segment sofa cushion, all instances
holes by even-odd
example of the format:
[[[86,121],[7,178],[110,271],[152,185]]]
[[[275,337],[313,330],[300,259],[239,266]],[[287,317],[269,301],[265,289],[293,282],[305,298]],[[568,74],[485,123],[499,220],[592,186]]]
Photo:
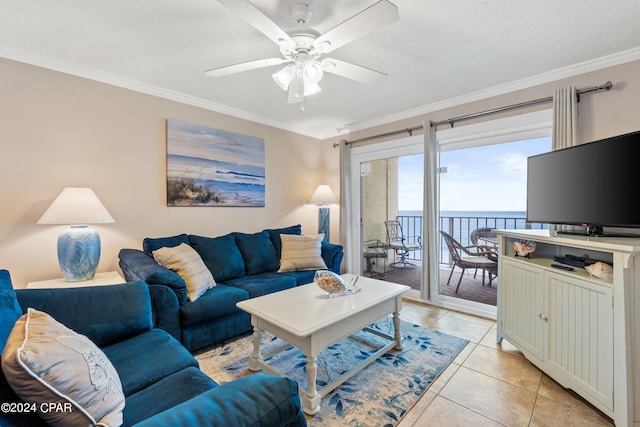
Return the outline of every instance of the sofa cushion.
[[[229,234],[223,236],[212,238],[193,235],[189,235],[189,239],[193,248],[197,251],[217,282],[224,282],[225,280],[239,277],[245,275],[245,264],[233,234]]]
[[[312,283],[314,279],[315,274],[317,270],[301,270],[299,271],[293,271],[278,273],[279,274],[295,278],[297,285],[302,285]]]
[[[209,289],[213,288],[216,284],[215,280],[197,252],[187,244],[183,243],[174,247],[164,247],[153,251],[153,256],[157,263],[163,267],[174,271],[184,279],[186,285],[189,301],[194,301]]]
[[[260,296],[283,290],[292,288],[296,286],[296,282],[295,278],[276,273],[260,273],[262,274],[242,277],[226,281],[226,285],[236,287],[244,290],[248,292],[250,298],[254,298]]]
[[[127,397],[124,413],[124,425],[130,426],[147,419],[166,410],[170,413],[174,407],[219,386],[215,382],[196,367],[189,367],[161,379],[147,388]],[[163,426],[178,426],[187,424],[181,423],[164,422]],[[209,421],[202,424],[189,424],[195,426],[213,426]],[[182,412],[180,418],[189,417],[188,413]]]
[[[0,323],[0,351],[3,349],[7,339],[15,323],[22,314],[22,311],[18,303],[15,292],[13,288],[9,272],[6,270],[0,270],[0,319],[3,319]]]
[[[186,285],[183,279],[175,272],[162,267],[153,259],[152,255],[148,254],[136,249],[120,249],[119,255],[119,264],[128,281],[144,280],[147,284],[158,284],[165,285],[171,288],[175,294],[180,305],[184,304],[188,299]]]
[[[243,257],[245,264],[245,271],[247,275],[252,275],[267,272],[273,272],[277,270],[279,266],[279,259],[274,246],[267,231],[251,234],[240,233],[238,232],[234,233],[237,245]]]
[[[16,292],[20,306],[24,312],[30,307],[47,313],[61,323],[78,333],[86,336],[99,347],[115,342],[146,331],[152,329],[152,310],[148,286],[143,280],[119,285],[101,286],[92,286],[72,288],[38,289],[20,289]]]
[[[6,270],[0,270],[0,354],[4,348],[8,337],[15,323],[22,316],[22,311],[17,301],[16,295],[13,288],[9,272]],[[0,370],[0,402],[7,402],[18,401],[17,397],[13,391],[9,386],[2,372]],[[12,415],[0,413],[0,425],[3,425],[3,417],[6,416],[10,417]],[[6,423],[11,425],[7,419]],[[25,418],[23,414],[16,414],[21,415]]]
[[[118,373],[103,352],[86,337],[76,333],[55,320],[47,314],[30,308],[15,324],[2,355],[2,368],[8,381],[16,393],[25,401],[53,403],[71,410],[57,411],[38,411],[39,416],[52,425],[59,426],[96,424],[100,423],[106,426],[118,426],[122,424],[122,412],[125,402]]]
[[[281,234],[294,235],[302,235],[302,228],[300,224],[296,225],[282,228],[273,229],[269,229],[263,230],[268,232],[273,245],[276,250],[277,258],[280,259],[281,255],[281,250],[282,246],[281,241]]]
[[[247,291],[223,284],[218,284],[217,286],[209,290],[196,301],[187,303],[180,308],[180,312],[181,324],[183,327],[192,325],[238,312],[239,310],[236,306],[237,302],[243,301],[249,298],[249,294]]]
[[[123,393],[127,396],[146,388],[167,376],[189,367],[199,367],[196,359],[175,339],[161,329],[152,329],[152,330],[108,346],[102,349],[120,375]],[[161,357],[152,357],[155,351],[161,352]]]
[[[182,403],[170,410],[158,414],[144,421],[139,427],[190,426],[210,426],[297,427],[307,426],[306,419],[301,407],[297,384],[293,379],[259,373],[254,375],[245,376],[224,384]]]
[[[310,235],[298,236],[281,234],[282,246],[282,252],[279,272],[283,272],[301,270],[309,270],[328,269],[322,257],[321,248],[321,244],[324,237],[323,234],[311,236]]]
[[[163,247],[174,247],[179,245],[182,243],[190,244],[189,238],[187,234],[181,234],[173,236],[158,238],[147,238],[143,239],[143,251],[149,255],[152,255],[153,251]]]

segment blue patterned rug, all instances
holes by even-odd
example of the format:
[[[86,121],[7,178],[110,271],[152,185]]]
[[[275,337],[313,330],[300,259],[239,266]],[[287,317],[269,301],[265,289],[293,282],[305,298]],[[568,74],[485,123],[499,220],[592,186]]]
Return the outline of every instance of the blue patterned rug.
[[[394,426],[414,404],[440,374],[455,358],[469,341],[405,322],[401,322],[403,350],[391,350],[343,384],[322,398],[320,413],[308,418],[309,426]],[[319,388],[335,379],[388,342],[372,333],[361,332],[329,347],[318,356],[317,384]],[[248,367],[248,359],[252,351],[252,337],[250,335],[205,350],[196,355],[202,370],[219,383],[227,382],[239,377],[252,374]],[[267,363],[282,373],[296,380],[302,390],[306,390],[305,357],[294,347],[268,359]],[[393,323],[389,317],[375,323],[370,327],[393,336]],[[265,333],[263,337],[262,353],[282,344],[281,340]]]

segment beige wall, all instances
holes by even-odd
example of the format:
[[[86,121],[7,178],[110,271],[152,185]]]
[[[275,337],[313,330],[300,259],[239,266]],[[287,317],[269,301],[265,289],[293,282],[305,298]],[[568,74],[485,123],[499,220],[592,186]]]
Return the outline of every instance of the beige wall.
[[[36,67],[0,59],[0,175],[0,192],[2,199],[0,211],[0,268],[8,268],[17,287],[22,287],[29,281],[60,277],[56,252],[56,240],[63,226],[37,225],[35,223],[64,186],[85,186],[93,188],[116,220],[115,224],[95,225],[102,237],[102,255],[98,271],[117,270],[117,252],[124,247],[140,248],[142,239],[147,236],[159,237],[183,232],[208,236],[216,236],[232,231],[254,232],[266,228],[302,223],[304,232],[317,232],[317,206],[303,206],[303,200],[308,200],[318,184],[329,181],[337,195],[340,189],[335,176],[326,177],[328,153],[335,153],[329,141],[325,142],[187,105]],[[265,142],[266,164],[266,208],[242,208],[166,207],[165,189],[166,169],[165,121],[167,117],[262,138]],[[338,237],[338,210],[332,207],[332,236]]]

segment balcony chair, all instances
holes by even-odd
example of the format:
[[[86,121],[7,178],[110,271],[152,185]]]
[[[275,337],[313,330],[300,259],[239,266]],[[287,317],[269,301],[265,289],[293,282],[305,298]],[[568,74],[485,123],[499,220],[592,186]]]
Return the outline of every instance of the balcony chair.
[[[485,227],[475,229],[471,232],[470,237],[471,241],[474,246],[483,246],[479,241],[483,238],[488,238],[495,239],[497,236],[493,228]],[[487,244],[486,246],[496,246],[495,244],[491,245]]]
[[[402,227],[399,221],[385,221],[387,240],[386,247],[395,251],[397,259],[398,260],[390,264],[390,267],[396,267],[400,266],[405,267],[415,266],[407,260],[411,252],[422,250],[421,240],[421,236],[404,236]],[[418,242],[416,243],[408,243],[409,238]]]
[[[497,235],[493,228],[487,227],[482,227],[473,230],[470,234],[470,238],[472,245],[477,246],[480,251],[498,252]],[[474,274],[474,279],[477,274],[477,268]],[[492,243],[495,239],[496,243]]]
[[[488,286],[491,286],[493,280],[497,275],[497,254],[488,247],[475,245],[469,246],[464,246],[447,233],[441,230],[440,232],[447,245],[453,265],[447,283],[448,286],[456,266],[462,269],[462,271],[455,292],[458,292],[464,273],[466,269],[482,269],[482,285],[485,286],[485,272],[488,272],[489,280]]]

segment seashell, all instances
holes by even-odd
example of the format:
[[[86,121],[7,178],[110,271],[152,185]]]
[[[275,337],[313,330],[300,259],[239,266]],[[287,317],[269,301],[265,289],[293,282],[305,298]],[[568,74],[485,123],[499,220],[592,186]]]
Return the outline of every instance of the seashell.
[[[585,268],[590,275],[601,279],[612,280],[613,278],[613,271],[612,266],[606,263],[602,262],[597,262],[593,264],[585,267]]]
[[[535,251],[536,247],[536,242],[524,240],[517,240],[513,242],[513,247],[515,251],[517,256],[526,257]]]

